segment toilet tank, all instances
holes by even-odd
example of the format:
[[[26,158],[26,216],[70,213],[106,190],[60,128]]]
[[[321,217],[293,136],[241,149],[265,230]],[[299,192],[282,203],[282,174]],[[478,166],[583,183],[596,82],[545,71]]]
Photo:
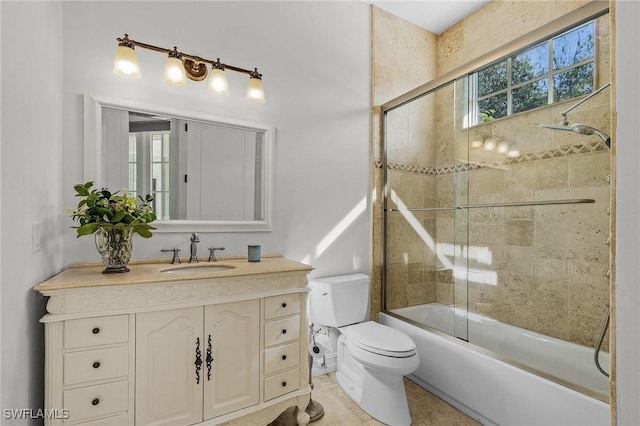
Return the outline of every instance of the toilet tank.
[[[369,302],[369,293],[370,281],[368,276],[360,273],[321,278],[309,278],[310,291],[309,296],[310,316],[313,321],[319,324],[332,327],[339,327],[364,321],[367,317]]]

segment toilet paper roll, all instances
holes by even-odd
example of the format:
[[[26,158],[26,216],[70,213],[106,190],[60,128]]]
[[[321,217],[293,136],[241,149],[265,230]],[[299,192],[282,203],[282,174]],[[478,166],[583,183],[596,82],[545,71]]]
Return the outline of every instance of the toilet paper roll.
[[[309,346],[309,353],[315,358],[321,358],[328,353],[331,349],[331,345],[329,337],[325,335],[318,335],[314,338],[310,339]],[[315,339],[315,345],[313,344]]]

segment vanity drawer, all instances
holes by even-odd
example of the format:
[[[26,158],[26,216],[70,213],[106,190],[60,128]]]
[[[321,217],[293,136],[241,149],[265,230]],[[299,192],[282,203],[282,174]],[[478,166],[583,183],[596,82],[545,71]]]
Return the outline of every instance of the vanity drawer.
[[[64,384],[68,385],[98,380],[127,376],[129,367],[128,360],[128,354],[129,350],[128,346],[120,346],[118,347],[65,353],[64,358]]]
[[[63,400],[64,406],[69,412],[69,422],[77,422],[84,419],[118,413],[128,410],[128,383],[126,380],[102,385],[84,387],[71,390],[64,391]]]
[[[277,397],[296,390],[299,389],[300,383],[300,372],[299,367],[273,376],[269,377],[264,380],[264,400],[267,401]]]
[[[117,315],[113,316],[99,317],[78,319],[65,321],[64,338],[64,346],[68,349],[99,345],[119,343],[124,343],[128,341],[129,327],[129,319],[128,315]]]
[[[265,323],[265,336],[264,345],[267,347],[285,343],[298,339],[300,335],[300,318],[298,314],[294,316]]]
[[[265,350],[265,373],[266,375],[298,365],[300,356],[300,346],[299,342],[295,342],[286,345],[280,346]]]
[[[264,318],[267,320],[300,313],[300,296],[297,292],[293,294],[287,294],[265,298],[264,311]]]
[[[129,425],[129,416],[127,413],[122,415],[113,416],[93,421],[85,422],[82,423],[83,426],[124,426]]]

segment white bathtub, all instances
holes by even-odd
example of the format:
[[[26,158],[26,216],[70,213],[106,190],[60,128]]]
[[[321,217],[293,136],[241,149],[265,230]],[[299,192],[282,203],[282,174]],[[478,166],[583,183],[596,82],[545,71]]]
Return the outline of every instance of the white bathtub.
[[[608,395],[608,379],[596,370],[593,361],[593,350],[585,347],[498,322],[479,315],[470,315],[468,322],[468,336],[473,345],[429,331],[387,314],[380,313],[380,322],[405,332],[416,342],[420,357],[420,365],[412,378],[427,389],[485,425],[577,425],[610,425],[609,404],[500,360],[478,349],[476,345],[507,359],[515,360],[530,367],[575,384],[587,393]],[[429,304],[394,310],[395,314],[449,333],[453,330],[453,313],[451,307],[438,304]],[[601,353],[600,365],[608,371],[608,354]]]

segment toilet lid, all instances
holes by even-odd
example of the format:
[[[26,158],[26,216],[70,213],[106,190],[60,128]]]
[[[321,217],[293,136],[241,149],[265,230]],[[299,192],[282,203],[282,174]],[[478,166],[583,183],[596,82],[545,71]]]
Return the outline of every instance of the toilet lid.
[[[416,349],[415,344],[408,336],[401,332],[385,325],[373,321],[369,321],[340,328],[340,330],[350,342],[367,351],[392,357],[407,357],[413,355]]]

